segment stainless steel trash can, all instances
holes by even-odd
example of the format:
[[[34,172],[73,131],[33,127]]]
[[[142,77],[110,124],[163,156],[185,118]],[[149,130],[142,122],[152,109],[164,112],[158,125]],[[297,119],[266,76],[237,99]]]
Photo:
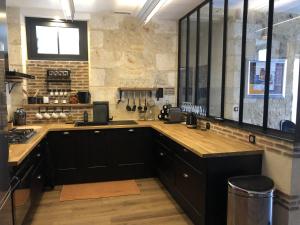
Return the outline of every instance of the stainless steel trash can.
[[[227,221],[227,225],[272,225],[273,196],[274,190],[274,185],[273,181],[269,178],[264,176],[245,176],[243,177],[233,177],[228,180],[228,198]]]

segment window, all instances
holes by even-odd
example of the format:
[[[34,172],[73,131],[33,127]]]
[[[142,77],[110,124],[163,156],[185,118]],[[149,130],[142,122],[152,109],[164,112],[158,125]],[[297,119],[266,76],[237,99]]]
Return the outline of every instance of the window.
[[[88,60],[87,39],[87,23],[83,21],[75,21],[71,22],[67,21],[55,21],[50,19],[32,18],[26,18],[27,45],[28,51],[28,59],[42,59],[65,60]]]
[[[238,125],[242,127],[271,134],[290,139],[300,138],[300,104],[299,100],[300,92],[299,88],[300,60],[300,32],[298,28],[300,20],[300,1],[268,0],[206,0],[180,20],[181,27],[179,53],[180,58],[179,79],[179,105],[186,101],[196,104],[206,111],[207,118],[216,119],[222,118],[230,124]],[[197,15],[197,26],[193,23]],[[197,64],[193,64],[196,58]]]

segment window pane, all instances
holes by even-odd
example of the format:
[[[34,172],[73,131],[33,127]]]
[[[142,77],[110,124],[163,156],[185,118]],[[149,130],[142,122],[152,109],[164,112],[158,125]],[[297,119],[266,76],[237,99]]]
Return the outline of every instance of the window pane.
[[[225,95],[225,104],[224,117],[231,120],[238,121],[239,119],[239,109],[240,93],[241,61],[242,38],[243,20],[243,0],[229,0],[228,2],[227,39],[227,45],[226,68]]]
[[[180,105],[187,100],[185,100],[186,94],[186,58],[187,50],[186,52],[187,34],[187,20],[185,17],[185,19],[181,21],[181,32],[180,52],[180,61],[179,81],[179,105]]]
[[[189,73],[187,78],[188,80],[188,90],[187,101],[193,103],[194,105],[195,101],[195,82],[196,66],[197,62],[196,61],[197,38],[197,11],[195,11],[189,18],[189,66]]]
[[[299,69],[300,47],[300,32],[299,28],[300,18],[300,1],[289,2],[288,6],[282,1],[275,1],[274,22],[273,28],[272,51],[270,85],[269,110],[268,123],[268,127],[279,130],[281,129],[286,132],[295,132],[294,128],[296,121],[298,89]]]
[[[269,0],[249,0],[247,28],[246,56],[245,67],[245,95],[244,99],[243,122],[260,126],[263,126],[264,93],[265,87],[266,62],[266,58],[262,59],[262,53],[267,47],[267,36],[268,16]]]
[[[79,29],[77,28],[59,28],[59,50],[60,54],[78,55],[80,54],[79,47]]]
[[[58,39],[57,28],[55,27],[40,26],[36,26],[37,47],[37,52],[40,54],[58,54]]]
[[[208,67],[208,54],[209,32],[209,4],[206,4],[205,6],[200,9],[200,22],[199,26],[200,31],[199,40],[199,71],[197,81],[198,79],[197,88],[197,105],[199,105],[205,108],[206,108],[207,104],[207,89]]]
[[[224,12],[224,0],[217,0],[213,2],[212,37],[211,61],[210,96],[210,103],[209,108],[210,106],[209,112],[210,116],[221,117],[221,98],[222,76],[222,62],[223,56],[222,58],[223,52],[223,34]]]

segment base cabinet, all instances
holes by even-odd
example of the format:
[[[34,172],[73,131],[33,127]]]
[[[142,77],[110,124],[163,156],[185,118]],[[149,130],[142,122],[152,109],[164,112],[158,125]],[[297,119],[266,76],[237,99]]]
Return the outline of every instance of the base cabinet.
[[[227,200],[227,179],[234,176],[261,174],[261,155],[236,156],[232,156],[208,158],[204,158],[200,157],[159,133],[155,133],[154,137],[155,141],[156,170],[157,174],[161,181],[166,187],[177,202],[196,225],[222,225],[226,224]]]
[[[153,176],[153,164],[152,141],[151,130],[147,128],[124,129],[121,128],[117,129],[108,129],[80,131],[54,132],[49,133],[48,137],[49,149],[53,163],[54,171],[54,184],[56,185],[76,183],[93,182],[114,180],[131,179],[144,178]]]
[[[134,179],[158,176],[160,180],[178,203],[196,225],[222,225],[226,224],[227,201],[227,179],[233,176],[261,174],[262,155],[231,156],[204,158],[197,155],[163,135],[149,128],[137,128],[131,129],[120,128],[116,129],[111,129],[59,132],[51,132],[48,136],[48,142],[49,150],[53,163],[54,185],[128,179]]]

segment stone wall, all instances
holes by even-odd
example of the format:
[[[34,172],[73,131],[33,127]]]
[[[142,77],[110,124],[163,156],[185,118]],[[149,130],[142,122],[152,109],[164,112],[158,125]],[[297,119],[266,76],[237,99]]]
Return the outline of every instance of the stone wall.
[[[157,21],[151,22],[145,26],[141,26],[136,18],[127,15],[107,14],[105,15],[93,14],[89,22],[90,44],[90,89],[93,101],[109,101],[111,114],[116,119],[138,119],[138,112],[127,112],[125,108],[127,101],[117,104],[119,97],[117,89],[121,87],[171,87],[175,88],[177,84],[177,22],[173,21]],[[156,101],[157,106],[155,109],[156,112],[167,99],[174,106],[176,93],[175,95],[167,96],[159,101]]]
[[[26,72],[25,59],[26,61],[26,38],[24,22],[24,18],[21,16],[19,8],[12,8],[8,7],[7,10],[8,37],[9,66],[9,70],[15,70],[19,72]],[[25,96],[23,90],[27,90],[26,81],[17,84],[11,94],[7,93],[8,98],[7,99],[7,105],[9,118],[11,120],[12,114],[15,110],[23,105]]]

